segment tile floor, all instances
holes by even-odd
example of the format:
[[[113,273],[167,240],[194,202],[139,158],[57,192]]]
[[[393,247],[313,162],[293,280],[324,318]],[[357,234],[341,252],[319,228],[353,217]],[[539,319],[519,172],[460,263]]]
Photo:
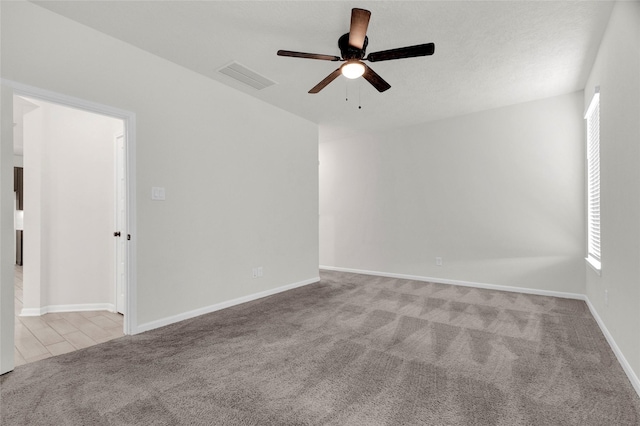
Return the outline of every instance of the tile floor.
[[[36,317],[21,317],[23,289],[22,285],[23,277],[22,267],[16,265],[15,270],[15,362],[16,366],[69,352],[90,346],[123,336],[123,315],[104,311],[71,312],[65,313],[51,313]]]

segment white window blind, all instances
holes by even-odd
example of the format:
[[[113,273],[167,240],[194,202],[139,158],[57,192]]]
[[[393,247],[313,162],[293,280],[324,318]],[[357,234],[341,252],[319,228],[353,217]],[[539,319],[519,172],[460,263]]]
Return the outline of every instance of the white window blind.
[[[595,269],[599,271],[601,267],[601,240],[600,217],[600,157],[599,100],[599,92],[597,90],[585,115],[587,123],[587,225],[587,240],[588,245],[587,250],[587,260]]]

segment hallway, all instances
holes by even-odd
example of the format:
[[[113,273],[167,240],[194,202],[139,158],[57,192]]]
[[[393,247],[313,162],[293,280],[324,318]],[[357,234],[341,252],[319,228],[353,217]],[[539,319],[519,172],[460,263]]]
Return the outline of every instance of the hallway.
[[[19,316],[23,306],[22,302],[23,298],[23,272],[21,266],[15,265],[15,298],[14,302],[15,316],[15,365],[18,366],[98,344],[123,336],[123,315],[104,311],[71,312],[46,314],[39,317],[23,317]]]

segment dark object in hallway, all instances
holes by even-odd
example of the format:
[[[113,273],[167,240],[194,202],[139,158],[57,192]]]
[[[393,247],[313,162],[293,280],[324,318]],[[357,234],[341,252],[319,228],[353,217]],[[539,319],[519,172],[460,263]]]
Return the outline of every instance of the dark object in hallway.
[[[22,211],[24,207],[24,188],[23,167],[14,167],[14,189],[16,200],[16,210]],[[23,264],[23,229],[16,229],[16,264],[22,266]]]
[[[20,230],[16,230],[16,265],[22,266],[23,264],[23,232],[25,231]]]

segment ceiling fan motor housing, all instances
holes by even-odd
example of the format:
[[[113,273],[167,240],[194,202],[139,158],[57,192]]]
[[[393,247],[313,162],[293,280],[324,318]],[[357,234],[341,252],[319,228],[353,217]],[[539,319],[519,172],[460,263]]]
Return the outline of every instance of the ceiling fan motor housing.
[[[365,36],[362,50],[350,45],[349,42],[349,32],[339,38],[338,43],[342,58],[346,61],[351,60],[360,60],[364,58],[366,50],[368,43],[368,38],[369,37]]]

